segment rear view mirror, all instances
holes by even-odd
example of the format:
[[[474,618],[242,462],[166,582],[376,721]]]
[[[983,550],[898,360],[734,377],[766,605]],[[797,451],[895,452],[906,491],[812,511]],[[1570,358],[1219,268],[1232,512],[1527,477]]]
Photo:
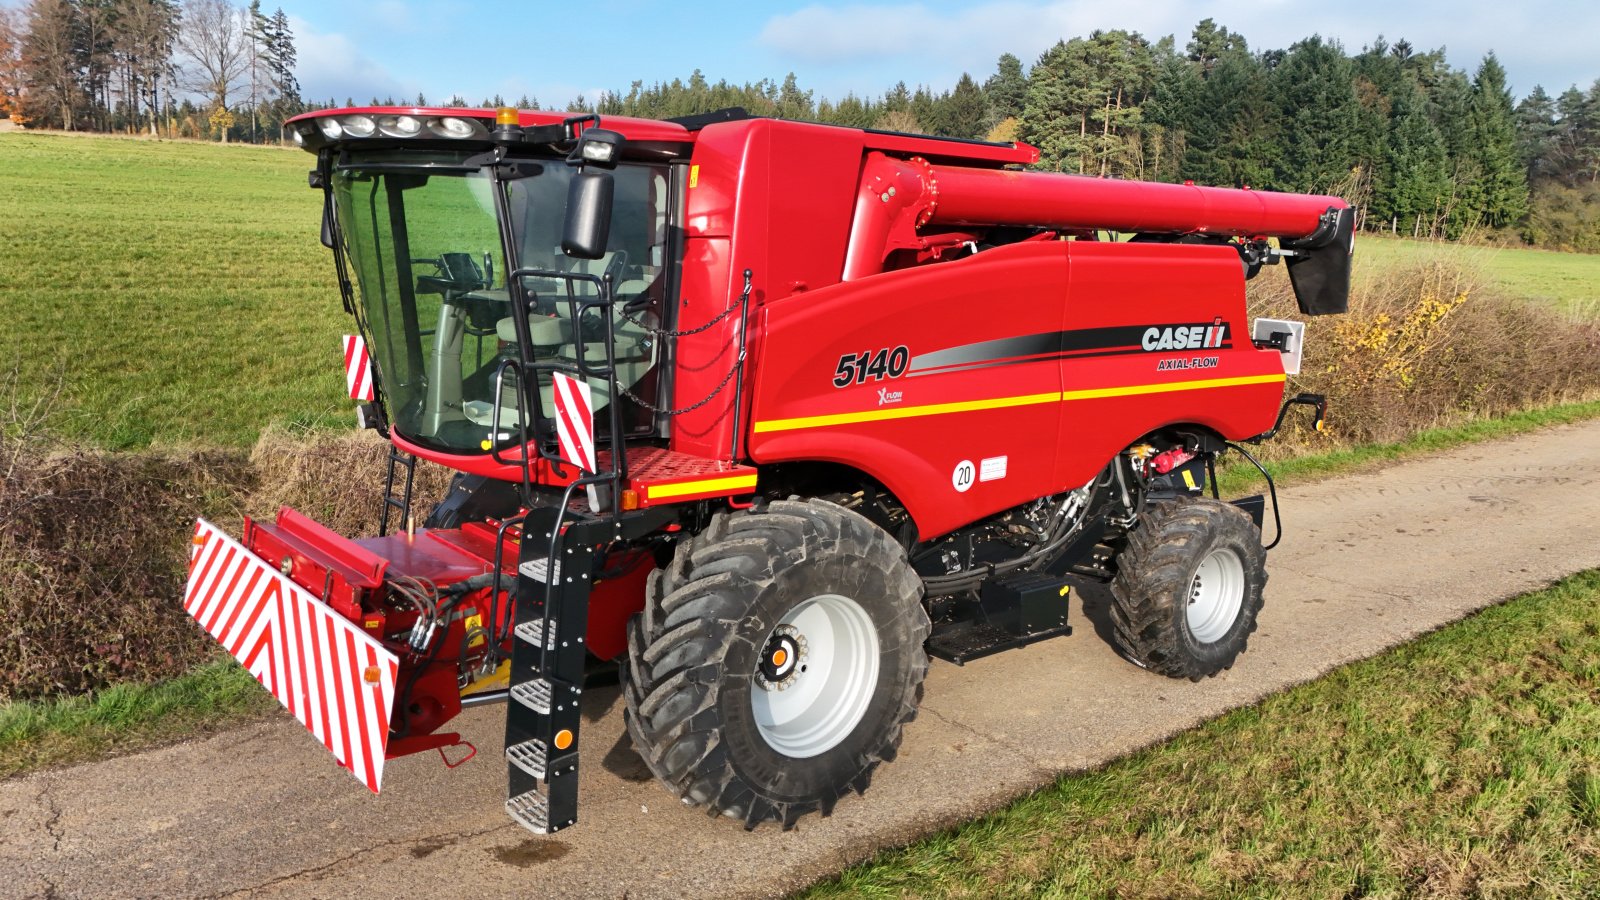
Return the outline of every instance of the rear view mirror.
[[[582,259],[597,260],[604,255],[608,241],[614,190],[614,182],[611,173],[584,171],[574,175],[569,185],[567,210],[562,241],[562,251],[569,256]]]
[[[325,193],[321,224],[321,244],[328,249],[334,249],[335,245],[333,234],[333,207],[331,194]]]

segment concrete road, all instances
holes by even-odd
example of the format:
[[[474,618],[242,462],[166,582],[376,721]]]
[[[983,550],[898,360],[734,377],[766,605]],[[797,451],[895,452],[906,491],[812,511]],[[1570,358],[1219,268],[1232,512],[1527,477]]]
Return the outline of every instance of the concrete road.
[[[616,689],[588,691],[580,825],[549,838],[532,837],[504,816],[499,707],[474,710],[458,724],[480,750],[478,758],[451,772],[431,753],[391,762],[381,798],[369,794],[288,717],[195,742],[0,783],[0,896],[290,896],[653,897],[782,895],[873,853],[983,812],[1066,771],[1095,766],[1243,704],[1580,569],[1600,566],[1600,422],[1551,430],[1283,492],[1287,538],[1271,556],[1266,608],[1249,651],[1231,671],[1200,685],[1145,674],[1117,657],[1105,639],[1104,598],[1087,597],[1076,634],[959,667],[935,662],[920,717],[908,730],[899,760],[881,769],[865,797],[848,799],[830,819],[808,818],[791,833],[767,826],[754,833],[679,805],[651,781],[623,734]]]

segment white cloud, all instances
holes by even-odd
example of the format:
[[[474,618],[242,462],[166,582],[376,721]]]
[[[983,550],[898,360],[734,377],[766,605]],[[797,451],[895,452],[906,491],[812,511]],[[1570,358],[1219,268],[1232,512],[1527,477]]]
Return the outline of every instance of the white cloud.
[[[414,98],[420,88],[416,79],[395,75],[363,53],[354,42],[341,33],[319,33],[301,18],[290,17],[297,53],[296,76],[301,86],[301,95],[309,100],[323,101],[332,98],[341,103],[348,97],[358,104],[364,104],[374,97]]]
[[[413,31],[417,29],[417,21],[409,4],[401,0],[372,0],[367,6],[365,15],[375,25],[389,31]]]

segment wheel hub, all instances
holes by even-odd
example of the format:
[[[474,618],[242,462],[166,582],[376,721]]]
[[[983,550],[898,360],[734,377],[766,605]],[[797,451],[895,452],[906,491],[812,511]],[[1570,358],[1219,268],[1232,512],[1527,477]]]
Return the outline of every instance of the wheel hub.
[[[1192,577],[1188,593],[1187,622],[1191,634],[1198,643],[1206,644],[1213,643],[1225,637],[1232,628],[1242,609],[1246,585],[1243,562],[1235,551],[1225,547],[1214,550],[1203,559]]]
[[[780,625],[771,636],[758,664],[757,685],[764,690],[784,690],[791,685],[805,667],[808,658],[806,638],[793,625]]]
[[[793,758],[808,758],[822,754],[846,739],[862,721],[875,693],[879,675],[880,651],[877,630],[866,610],[853,599],[837,594],[823,594],[804,600],[785,615],[766,641],[752,678],[759,689],[750,693],[756,726],[771,749]]]

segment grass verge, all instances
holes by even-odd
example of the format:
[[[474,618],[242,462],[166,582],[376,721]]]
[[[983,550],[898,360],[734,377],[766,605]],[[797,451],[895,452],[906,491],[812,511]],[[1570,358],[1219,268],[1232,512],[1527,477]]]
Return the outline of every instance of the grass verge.
[[[260,717],[279,707],[277,701],[261,689],[260,684],[232,659],[206,663],[181,676],[151,684],[120,684],[90,695],[50,700],[13,702],[0,706],[0,779],[45,767],[80,762],[208,733]]]
[[[877,858],[812,888],[807,897],[967,896],[1585,896],[1600,882],[1600,606],[1600,571],[1591,571],[1482,612],[1396,649],[1280,694],[1090,773],[1070,776],[994,814]]]

